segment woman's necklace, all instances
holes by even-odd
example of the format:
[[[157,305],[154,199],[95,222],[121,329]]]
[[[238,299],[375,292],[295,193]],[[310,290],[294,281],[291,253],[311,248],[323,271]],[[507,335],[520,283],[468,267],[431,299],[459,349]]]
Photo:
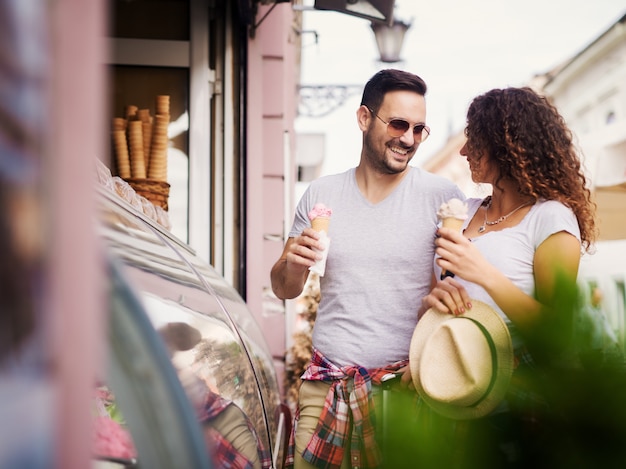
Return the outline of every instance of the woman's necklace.
[[[482,225],[478,229],[478,233],[483,233],[486,229],[486,225],[492,226],[500,223],[504,221],[519,210],[524,207],[531,204],[533,202],[527,202],[519,206],[507,214],[500,217],[494,221],[488,221],[487,219],[488,211],[491,206],[492,200],[490,196],[486,206],[484,219]]]

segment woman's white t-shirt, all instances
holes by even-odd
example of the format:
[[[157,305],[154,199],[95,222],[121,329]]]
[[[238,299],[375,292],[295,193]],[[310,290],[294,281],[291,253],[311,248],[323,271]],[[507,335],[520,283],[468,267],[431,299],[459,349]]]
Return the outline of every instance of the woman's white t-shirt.
[[[570,233],[580,241],[580,230],[576,217],[571,209],[558,201],[550,200],[541,200],[534,204],[519,224],[515,226],[497,231],[489,231],[470,240],[479,249],[484,258],[506,276],[521,290],[529,296],[534,296],[535,292],[534,261],[535,251],[549,236],[562,231]],[[471,298],[477,299],[493,306],[500,314],[511,328],[511,322],[498,306],[481,286],[455,277],[458,282],[464,286]],[[463,229],[467,226],[483,202],[483,199],[472,198],[467,200],[468,206],[468,217],[464,224]],[[438,279],[442,270],[435,262],[435,271]]]

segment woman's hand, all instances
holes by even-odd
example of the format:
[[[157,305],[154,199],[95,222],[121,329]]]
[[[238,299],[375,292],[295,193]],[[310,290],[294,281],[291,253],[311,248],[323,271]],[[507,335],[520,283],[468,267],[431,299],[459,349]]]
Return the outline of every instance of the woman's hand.
[[[478,249],[473,245],[471,241],[461,234],[453,230],[445,228],[440,228],[438,232],[438,236],[435,241],[436,247],[436,253],[439,257],[435,260],[441,268],[453,273],[462,279],[485,287],[485,282],[493,272],[495,268],[488,262],[487,262]]]
[[[541,311],[541,306],[537,300],[523,291],[493,265],[487,261],[473,243],[461,234],[452,230],[441,228],[438,232],[439,236],[436,240],[436,254],[441,257],[436,260],[437,264],[444,269],[454,273],[455,277],[438,282],[431,292],[423,301],[439,309],[445,306],[448,312],[455,314],[455,307],[460,315],[462,304],[471,301],[461,293],[462,303],[455,295],[455,291],[460,286],[453,280],[460,278],[466,281],[474,283],[482,287],[503,312],[520,330],[526,329],[535,322],[536,317]],[[561,238],[553,235],[536,250],[534,263],[535,277],[542,281],[536,281],[536,285],[549,284],[546,278],[537,276],[537,272],[544,272],[548,270],[542,263],[542,258],[538,259],[539,253],[556,253],[559,249],[556,243],[552,244],[547,241],[559,239],[559,246],[568,244]],[[567,265],[561,256],[556,263],[552,257],[545,263],[551,265]],[[570,251],[579,255],[577,242],[574,237],[573,247],[568,247]],[[564,236],[573,237],[565,232]],[[574,264],[570,269],[575,271]]]
[[[431,291],[422,301],[424,311],[432,307],[441,312],[456,315],[464,314],[466,310],[472,307],[470,298],[465,288],[451,277],[447,277],[443,280],[440,280]]]
[[[480,252],[466,237],[454,230],[443,228],[439,228],[438,235],[435,241],[437,258],[436,262],[444,270],[454,273],[455,277],[484,286],[485,279],[489,278],[489,273],[494,267],[486,261]],[[463,314],[466,310],[471,308],[471,300],[465,288],[452,277],[446,277],[442,280],[438,280],[430,292],[422,301],[423,310],[433,307],[441,312],[457,315]]]

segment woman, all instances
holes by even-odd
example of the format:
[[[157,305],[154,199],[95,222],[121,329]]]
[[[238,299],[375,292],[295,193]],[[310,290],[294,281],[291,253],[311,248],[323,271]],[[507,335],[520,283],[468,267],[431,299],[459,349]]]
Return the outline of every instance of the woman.
[[[594,209],[577,154],[572,143],[572,135],[556,108],[529,88],[494,89],[474,99],[468,111],[466,130],[467,141],[460,153],[467,158],[474,182],[492,184],[493,194],[484,199],[468,199],[468,216],[462,234],[443,228],[438,231],[436,270],[444,269],[455,273],[455,277],[440,281],[423,301],[425,307],[461,315],[474,298],[489,303],[501,312],[506,322],[519,331],[529,330],[538,318],[544,305],[551,305],[555,294],[555,281],[562,276],[572,281],[576,279],[582,250],[589,250],[595,239]]]
[[[492,195],[484,199],[468,199],[468,216],[461,233],[440,227],[436,241],[436,271],[438,279],[442,268],[456,275],[440,280],[423,301],[424,310],[432,307],[442,312],[459,315],[471,307],[472,298],[492,305],[501,315],[509,327],[518,364],[507,400],[495,413],[479,422],[464,423],[465,431],[487,430],[491,436],[497,435],[495,443],[501,449],[505,443],[511,447],[511,438],[519,444],[520,434],[512,435],[510,430],[520,431],[532,410],[529,406],[530,400],[513,401],[521,376],[528,372],[532,360],[524,344],[524,337],[536,336],[547,307],[558,306],[558,281],[575,285],[581,253],[590,249],[597,235],[593,215],[594,209],[577,154],[573,145],[571,132],[554,106],[529,88],[493,89],[474,99],[468,110],[466,130],[467,140],[460,153],[467,158],[474,183],[490,183],[493,187]],[[496,463],[520,462],[518,457],[510,457],[500,450],[502,458]],[[511,409],[522,410],[514,417],[522,420],[512,420]],[[526,450],[525,457],[532,453]]]

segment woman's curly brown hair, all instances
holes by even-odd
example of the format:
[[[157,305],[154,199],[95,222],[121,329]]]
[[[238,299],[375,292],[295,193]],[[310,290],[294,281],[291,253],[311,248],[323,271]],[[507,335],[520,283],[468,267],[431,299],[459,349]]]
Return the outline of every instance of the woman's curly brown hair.
[[[467,115],[467,124],[465,130],[468,150],[488,157],[498,168],[499,176],[496,181],[512,180],[518,183],[520,194],[538,199],[558,200],[572,209],[577,218],[581,234],[582,245],[587,252],[595,240],[597,235],[594,217],[595,207],[581,167],[581,163],[573,143],[572,134],[559,112],[545,97],[539,95],[530,88],[517,88],[495,89],[475,98],[470,105]]]

